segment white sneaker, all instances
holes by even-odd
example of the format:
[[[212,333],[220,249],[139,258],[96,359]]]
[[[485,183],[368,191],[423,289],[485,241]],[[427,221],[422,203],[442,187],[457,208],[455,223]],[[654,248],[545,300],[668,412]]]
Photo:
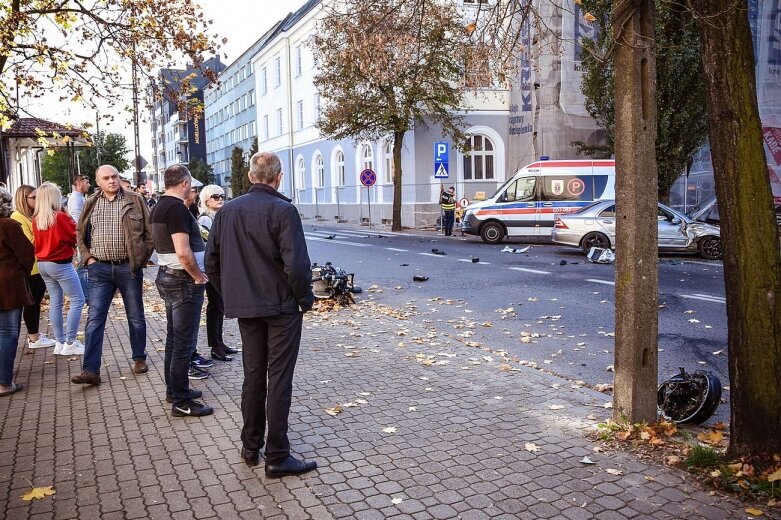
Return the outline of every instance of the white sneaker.
[[[83,355],[85,351],[84,345],[78,340],[74,340],[74,342],[69,344],[66,343],[60,355],[68,356],[77,355]]]
[[[62,355],[66,345],[65,343],[57,342],[55,342],[55,347],[53,353],[55,355]]]
[[[32,341],[28,336],[28,348],[31,349],[45,348],[49,347],[56,346],[56,341],[52,339],[47,337],[43,334],[39,334],[39,337],[37,341]]]

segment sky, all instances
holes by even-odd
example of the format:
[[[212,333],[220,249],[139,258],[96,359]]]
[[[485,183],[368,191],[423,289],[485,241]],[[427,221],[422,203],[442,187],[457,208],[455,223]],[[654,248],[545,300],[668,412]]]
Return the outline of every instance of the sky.
[[[275,23],[291,12],[296,10],[304,4],[306,0],[198,0],[206,17],[214,21],[208,33],[217,33],[220,39],[225,36],[229,40],[220,50],[221,60],[228,66]],[[27,110],[37,117],[64,124],[71,123],[77,126],[87,122],[95,124],[96,116],[94,111],[76,103],[66,103],[58,102],[57,95],[53,94],[26,104]],[[114,123],[100,122],[100,131],[123,133],[126,137],[129,150],[128,159],[132,160],[134,143],[133,130],[129,117],[123,113],[121,105],[112,107],[105,105],[101,108],[101,113],[115,112],[116,119]],[[141,120],[140,125],[141,156],[151,162],[152,153],[150,128],[148,122]],[[141,110],[142,119],[148,113],[142,105]]]

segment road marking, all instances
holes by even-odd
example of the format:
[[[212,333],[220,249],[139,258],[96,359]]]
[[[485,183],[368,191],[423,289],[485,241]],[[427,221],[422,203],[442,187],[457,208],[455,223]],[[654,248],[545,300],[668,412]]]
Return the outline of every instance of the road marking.
[[[700,294],[696,294],[692,295],[680,295],[680,297],[688,299],[692,299],[711,302],[718,303],[726,304],[726,299],[723,297],[715,296]]]
[[[472,259],[465,259],[461,258],[463,259],[457,259],[458,261],[471,263],[475,263],[485,265],[490,265],[490,263],[488,262],[479,261],[477,262],[473,262]]]
[[[310,236],[306,236],[307,240],[316,241],[328,242],[343,245],[347,245],[361,247],[371,247],[370,244],[357,243],[340,240],[315,237]]]
[[[509,269],[518,271],[527,272],[538,274],[543,274],[547,275],[551,274],[551,272],[545,271],[526,268],[516,267],[510,267]]]
[[[432,253],[424,253],[426,252],[417,254],[421,255],[440,258],[446,256],[444,255],[440,255]]]
[[[610,285],[614,286],[616,282],[612,281],[596,279],[586,279],[586,281],[608,285]]]
[[[399,252],[408,252],[408,250],[404,249],[388,247],[384,248],[387,250]]]
[[[387,235],[380,233],[374,233],[367,231],[341,230],[337,230],[319,229],[317,230],[310,230],[305,233],[323,233],[327,235],[335,234],[336,235],[348,235],[356,237],[366,238],[371,237],[387,237]]]

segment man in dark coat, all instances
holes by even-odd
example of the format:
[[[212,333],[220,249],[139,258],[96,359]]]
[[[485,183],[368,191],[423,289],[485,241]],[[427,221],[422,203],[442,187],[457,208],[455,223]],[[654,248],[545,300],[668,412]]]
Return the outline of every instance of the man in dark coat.
[[[257,153],[251,158],[249,176],[253,185],[248,193],[227,203],[217,214],[210,232],[205,261],[207,275],[223,296],[225,317],[238,319],[243,345],[244,380],[242,394],[243,427],[241,456],[249,466],[258,465],[267,420],[268,432],[265,448],[265,475],[272,477],[301,474],[316,468],[316,462],[299,460],[291,456],[287,432],[294,370],[300,345],[303,316],[313,306],[314,298],[311,287],[311,267],[300,217],[290,200],[278,192],[282,177],[281,162],[275,154]]]

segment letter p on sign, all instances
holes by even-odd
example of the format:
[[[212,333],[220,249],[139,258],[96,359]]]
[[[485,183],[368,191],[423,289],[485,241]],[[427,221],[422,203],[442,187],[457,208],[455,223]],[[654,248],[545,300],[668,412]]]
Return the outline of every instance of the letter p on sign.
[[[449,147],[447,142],[435,142],[435,163],[448,163],[448,149]]]

